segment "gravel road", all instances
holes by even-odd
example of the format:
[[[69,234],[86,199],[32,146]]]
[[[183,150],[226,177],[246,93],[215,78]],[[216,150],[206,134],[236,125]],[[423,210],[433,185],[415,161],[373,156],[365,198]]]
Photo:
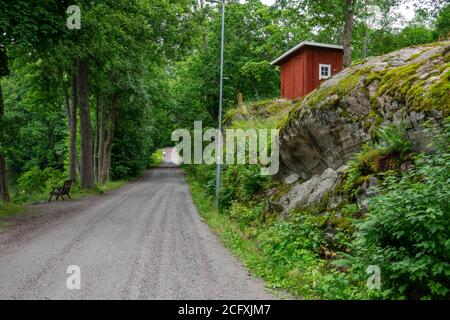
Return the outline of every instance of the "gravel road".
[[[265,290],[263,282],[250,276],[246,269],[224,248],[200,217],[193,203],[181,169],[174,167],[161,167],[147,172],[143,178],[113,192],[72,201],[47,203],[31,206],[28,213],[13,219],[12,223],[0,235],[0,299],[273,299],[274,297]],[[80,266],[81,289],[68,289],[66,283],[69,276],[67,270],[70,265]]]

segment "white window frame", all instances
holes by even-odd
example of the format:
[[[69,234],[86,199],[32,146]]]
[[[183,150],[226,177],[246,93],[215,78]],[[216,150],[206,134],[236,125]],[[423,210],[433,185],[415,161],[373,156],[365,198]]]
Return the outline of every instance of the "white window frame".
[[[331,77],[331,65],[329,64],[319,64],[319,80],[327,79]],[[328,69],[328,75],[326,76],[322,75],[322,68],[324,67]]]

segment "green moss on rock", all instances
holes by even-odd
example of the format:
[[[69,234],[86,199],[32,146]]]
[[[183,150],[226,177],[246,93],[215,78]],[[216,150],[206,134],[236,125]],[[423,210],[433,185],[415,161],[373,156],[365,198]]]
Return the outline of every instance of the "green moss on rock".
[[[395,54],[391,54],[387,57],[378,59],[379,63],[375,60],[370,60],[366,62],[345,70],[326,82],[299,102],[294,104],[291,112],[279,122],[279,128],[283,129],[295,120],[302,118],[315,110],[325,110],[340,109],[339,116],[351,122],[355,117],[347,110],[348,104],[348,98],[356,97],[355,92],[357,91],[367,97],[371,107],[366,116],[356,116],[357,120],[361,121],[365,131],[374,131],[383,121],[380,105],[396,101],[399,109],[405,107],[406,112],[415,111],[424,111],[437,110],[448,116],[450,109],[450,87],[449,83],[450,65],[450,42],[439,42],[418,47],[423,49],[413,54],[409,57],[397,59]],[[404,58],[404,63],[398,64]],[[370,123],[373,128],[368,128]],[[392,66],[395,60],[396,65]],[[434,50],[428,54],[429,50]]]

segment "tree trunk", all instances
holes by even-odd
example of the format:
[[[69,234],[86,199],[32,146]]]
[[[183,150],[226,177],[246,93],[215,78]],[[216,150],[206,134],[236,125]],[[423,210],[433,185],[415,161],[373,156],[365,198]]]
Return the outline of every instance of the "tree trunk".
[[[111,179],[111,152],[109,152],[108,159],[107,175],[107,181],[110,181]]]
[[[72,91],[71,95],[70,114],[70,121],[69,125],[70,135],[70,144],[69,151],[70,155],[69,166],[69,178],[72,180],[76,180],[77,176],[77,147],[76,143],[77,137],[77,100],[78,102],[77,95],[77,80],[75,70],[72,71],[72,80],[71,87]],[[74,63],[74,69],[76,65]]]
[[[68,89],[64,87],[64,83],[62,81],[62,86],[64,97],[64,104],[66,112],[67,118],[67,122],[69,129],[70,127],[71,120],[70,107],[70,103],[69,94],[67,90]]]
[[[80,121],[81,155],[80,185],[82,189],[92,189],[94,186],[93,161],[92,153],[93,151],[93,137],[89,103],[88,88],[88,66],[86,61],[82,59],[77,59],[77,86]]]
[[[353,4],[353,0],[344,0],[344,10],[345,16],[344,35],[343,43],[344,55],[344,67],[350,67],[352,63],[352,54],[351,45],[353,26],[353,17],[354,11]]]
[[[7,176],[6,163],[4,156],[0,153],[0,199],[4,202],[9,202],[10,198],[7,180]],[[3,97],[1,83],[0,81],[0,118],[4,118],[4,110]]]
[[[94,140],[94,148],[93,152],[94,162],[94,178],[97,183],[100,180],[98,179],[99,165],[98,150],[99,146],[99,109],[100,99],[98,94],[96,98],[95,127],[95,132],[96,132]]]
[[[109,115],[109,126],[108,135],[106,140],[104,144],[103,153],[102,166],[100,181],[101,183],[105,183],[108,179],[110,166],[109,163],[111,155],[111,150],[114,134],[115,125],[116,117],[116,111],[118,99],[118,94],[113,94],[111,102],[111,107]]]
[[[61,73],[61,82],[62,88],[64,95],[64,102],[67,116],[69,132],[69,179],[76,180],[77,172],[76,165],[77,167],[76,150],[76,108],[74,113],[72,110],[77,107],[74,106],[76,97],[74,101],[74,95],[76,95],[76,91],[74,91],[74,80],[76,83],[76,77],[72,74],[71,84],[72,96],[70,96],[67,88],[65,87],[63,79],[63,73]]]
[[[105,136],[106,128],[106,111],[104,103],[104,98],[100,96],[99,106],[100,110],[99,135],[98,142],[99,140],[98,153],[98,175],[97,180],[100,181],[101,179],[101,173],[103,169],[104,153]]]

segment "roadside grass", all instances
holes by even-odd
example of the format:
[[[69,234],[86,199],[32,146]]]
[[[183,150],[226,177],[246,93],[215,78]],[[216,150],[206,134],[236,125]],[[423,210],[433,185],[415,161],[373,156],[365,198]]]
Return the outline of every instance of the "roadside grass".
[[[1,233],[6,225],[2,220],[5,218],[12,216],[21,212],[23,212],[24,206],[22,205],[11,203],[6,204],[0,202],[0,231]]]
[[[196,181],[195,177],[185,170],[185,178],[190,188],[193,200],[202,218],[219,237],[222,243],[231,250],[236,257],[242,261],[250,272],[256,276],[265,280],[268,289],[272,289],[274,294],[282,298],[293,298],[302,296],[299,290],[293,290],[294,285],[286,276],[286,270],[281,265],[279,266],[268,263],[268,258],[258,247],[258,243],[252,234],[256,232],[257,227],[254,229],[248,228],[244,228],[238,223],[225,214],[219,213],[215,206],[214,199],[205,195],[204,187]],[[293,296],[287,296],[286,293],[293,294]]]

